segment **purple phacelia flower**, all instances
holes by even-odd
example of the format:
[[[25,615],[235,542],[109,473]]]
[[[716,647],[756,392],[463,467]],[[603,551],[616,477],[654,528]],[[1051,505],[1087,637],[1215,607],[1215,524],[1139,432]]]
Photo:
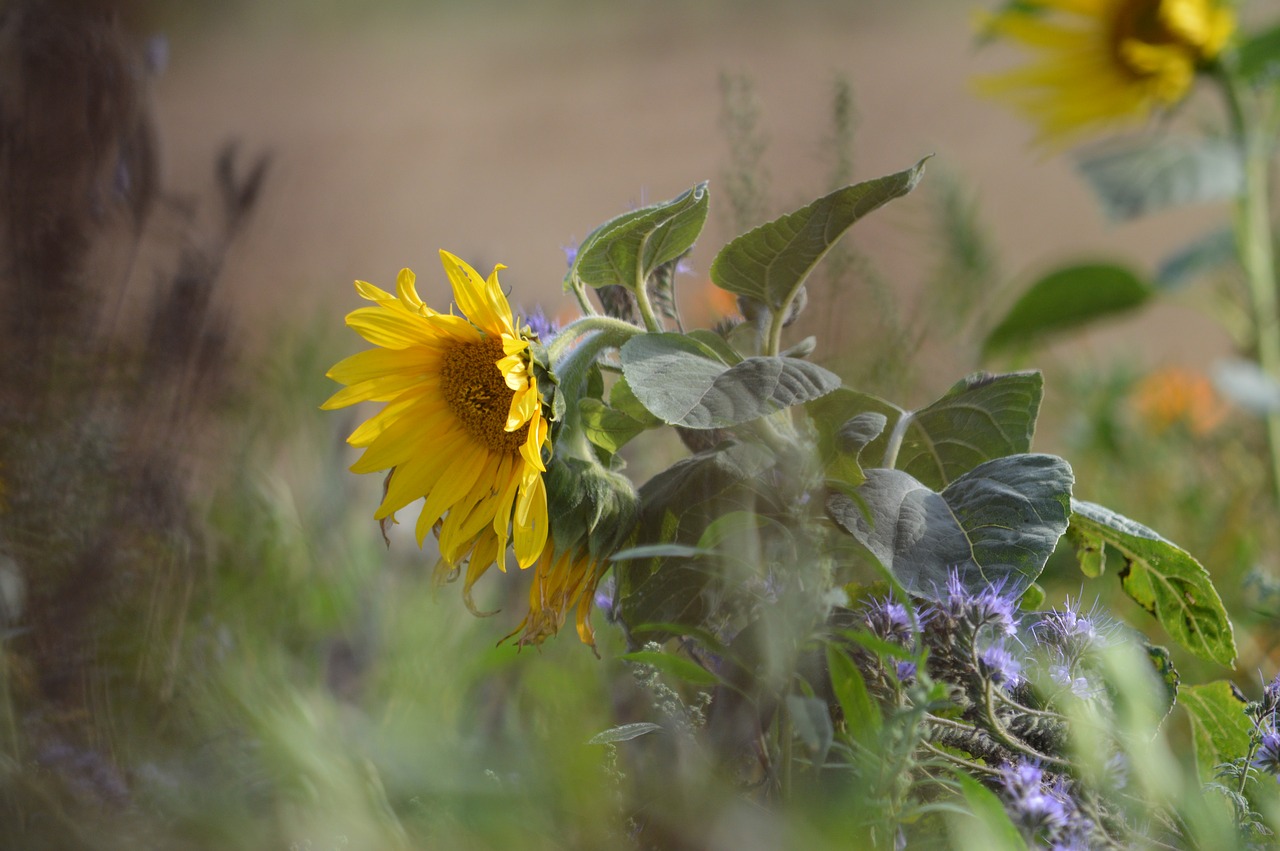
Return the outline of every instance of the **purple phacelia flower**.
[[[1001,644],[997,644],[989,647],[981,653],[980,660],[984,673],[991,678],[994,683],[1009,689],[1016,687],[1022,680],[1022,666],[1020,661]]]
[[[530,314],[525,317],[525,323],[535,337],[544,342],[550,340],[560,329],[560,325],[554,319],[547,317],[541,306],[537,306]]]
[[[593,598],[594,604],[603,614],[608,622],[612,623],[615,619],[616,580],[612,572],[598,585]]]
[[[895,672],[899,681],[904,683],[909,682],[915,679],[917,672],[917,667],[916,663],[909,661],[899,661],[896,666]]]
[[[1077,697],[1083,699],[1088,699],[1094,696],[1094,689],[1087,677],[1082,676],[1074,677],[1069,666],[1065,664],[1057,664],[1049,666],[1049,677],[1057,684],[1070,691]]]
[[[969,590],[962,580],[958,569],[953,568],[948,575],[946,589],[946,599],[936,606],[933,615],[942,615],[957,621],[967,621],[978,627],[989,625],[1002,635],[1009,636],[1016,634],[1018,621],[1016,596],[1004,592],[1004,582],[996,582],[976,594]]]
[[[875,601],[867,610],[864,616],[868,629],[878,637],[905,644],[912,638],[911,619],[906,606],[889,598]]]
[[[1045,783],[1042,769],[1032,762],[1021,760],[1017,763],[1007,764],[1002,768],[1000,778],[1006,809],[1012,821],[1033,836],[1043,831],[1051,838],[1066,827],[1075,808],[1065,786],[1061,784],[1051,787]]]
[[[1280,733],[1273,729],[1268,729],[1262,733],[1261,741],[1252,764],[1254,767],[1280,778]]]
[[[1060,647],[1074,656],[1088,651],[1106,640],[1107,627],[1096,612],[1082,613],[1079,599],[1073,601],[1068,598],[1063,608],[1051,610],[1042,614],[1032,631],[1036,638],[1043,642]]]
[[[579,250],[579,246],[575,244],[571,245],[562,245],[561,248],[564,254],[567,266],[572,267],[578,255]]]
[[[1264,713],[1273,713],[1280,708],[1280,673],[1264,686],[1262,703]]]

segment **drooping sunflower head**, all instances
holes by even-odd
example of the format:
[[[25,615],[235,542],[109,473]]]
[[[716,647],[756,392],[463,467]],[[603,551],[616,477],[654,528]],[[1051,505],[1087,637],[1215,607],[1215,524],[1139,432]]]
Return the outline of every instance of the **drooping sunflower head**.
[[[395,296],[365,282],[355,282],[358,293],[374,305],[354,310],[345,322],[376,347],[340,361],[326,374],[346,386],[321,406],[332,410],[364,401],[384,402],[385,407],[353,432],[347,441],[365,451],[351,469],[356,472],[390,471],[376,519],[394,519],[394,513],[419,497],[425,500],[415,528],[420,545],[429,529],[437,531],[442,559],[452,566],[468,561],[465,591],[495,562],[501,567],[509,540],[521,567],[531,566],[541,554],[549,532],[543,454],[549,446],[548,413],[539,392],[535,351],[524,329],[518,328],[497,277],[498,265],[487,280],[454,254],[439,252],[461,316],[437,312],[421,302],[411,270],[401,270]]]
[[[558,553],[553,542],[549,540],[535,571],[529,597],[529,612],[509,638],[520,632],[519,645],[538,644],[557,634],[573,610],[576,630],[581,642],[595,648],[595,634],[590,617],[600,579],[608,566],[607,559],[594,558],[586,546],[571,546]]]
[[[1217,0],[1025,0],[986,20],[990,34],[1019,42],[1041,56],[1026,67],[979,81],[981,91],[1008,103],[1040,125],[1039,142],[1061,141],[1112,122],[1147,118],[1154,109],[1168,107],[1182,100],[1189,92],[1197,69],[1217,56],[1235,28],[1234,14]]]

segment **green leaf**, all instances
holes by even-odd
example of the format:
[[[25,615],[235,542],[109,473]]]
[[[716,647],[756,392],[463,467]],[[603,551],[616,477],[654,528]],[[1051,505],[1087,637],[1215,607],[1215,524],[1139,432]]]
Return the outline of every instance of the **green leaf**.
[[[650,666],[661,672],[696,685],[713,686],[719,683],[719,679],[716,675],[689,659],[660,651],[643,650],[622,654],[619,658],[631,662]]]
[[[1177,703],[1180,683],[1180,676],[1174,666],[1168,649],[1159,645],[1154,645],[1144,639],[1142,643],[1145,653],[1155,672],[1160,685],[1163,690],[1163,711],[1161,715],[1161,720],[1167,717]]]
[[[1234,198],[1241,192],[1243,185],[1243,166],[1238,147],[1228,138],[1190,138],[1164,137],[1158,143],[1146,138],[1109,144],[1086,153],[1078,162],[1080,170],[1099,197],[1105,214],[1113,220],[1126,220],[1176,205]]]
[[[1260,86],[1275,85],[1280,79],[1280,24],[1245,38],[1237,49],[1237,71],[1243,79]]]
[[[1025,851],[1028,845],[1013,822],[998,795],[962,770],[956,768],[952,773],[973,817],[978,821],[979,825],[958,819],[950,820],[954,831],[960,835],[957,847],[990,849],[996,851]]]
[[[1030,451],[1043,392],[1043,377],[1037,370],[1002,374],[976,373],[955,384],[943,397],[911,415],[894,465],[931,488],[939,489],[984,461]],[[855,485],[862,481],[861,463],[882,464],[890,436],[905,412],[887,401],[843,388],[805,406],[818,432],[819,449],[830,477]],[[854,457],[841,453],[840,430],[854,417],[864,413],[884,414],[887,426]]]
[[[707,593],[719,571],[710,554],[694,546],[712,520],[726,513],[726,507],[741,508],[748,493],[775,462],[774,455],[754,444],[729,442],[682,460],[648,480],[640,489],[641,521],[637,539],[643,546],[680,547],[675,550],[652,550],[652,556],[623,561],[615,567],[619,590],[620,618],[627,624],[655,623],[676,624],[701,627],[708,608]]]
[[[858,414],[851,418],[838,430],[839,446],[840,451],[858,457],[863,448],[883,433],[888,420],[887,416],[883,413],[871,411]]]
[[[834,738],[834,730],[826,702],[821,699],[792,694],[786,697],[786,703],[792,722],[793,731],[805,746],[814,764],[823,765]]]
[[[848,731],[859,741],[866,742],[874,738],[882,728],[883,721],[878,705],[872,700],[860,671],[847,654],[836,645],[828,644],[826,650],[827,659],[833,693],[841,707]]]
[[[1180,693],[1180,703],[1187,713],[1190,722],[1197,768],[1202,784],[1214,780],[1216,766],[1247,755],[1252,725],[1246,713],[1246,703],[1236,695],[1228,681],[1217,681],[1207,684],[1184,687]]]
[[[1083,325],[1105,316],[1110,316],[1139,307],[1153,295],[1153,289],[1133,272],[1117,265],[1092,263],[1072,266],[1056,270],[1037,281],[1029,288],[988,336],[983,346],[984,355],[990,355],[998,351],[1029,346],[1043,341],[1047,335]]]
[[[1180,288],[1199,276],[1222,269],[1228,265],[1237,261],[1238,253],[1233,228],[1223,227],[1210,232],[1190,242],[1165,259],[1160,265],[1155,275],[1155,286],[1162,291],[1170,291]]]
[[[631,740],[650,733],[662,730],[662,726],[651,722],[635,722],[614,727],[597,734],[587,741],[589,745],[612,744]]]
[[[932,488],[940,489],[980,464],[997,458],[1030,452],[1043,391],[1043,376],[1038,370],[1002,374],[976,373],[957,383],[941,398],[915,413],[908,425],[895,466]]]
[[[1066,534],[1068,540],[1074,548],[1080,570],[1088,578],[1098,578],[1104,573],[1106,556],[1105,542],[1100,539],[1086,535],[1081,531],[1079,526],[1073,523],[1069,526]]]
[[[704,181],[672,200],[625,213],[598,227],[583,241],[565,279],[567,289],[575,278],[592,287],[621,286],[632,292],[645,285],[655,268],[680,256],[694,244],[705,222],[708,209],[708,190]]]
[[[580,400],[579,405],[583,430],[591,443],[611,453],[616,453],[628,442],[651,426],[636,420],[596,399],[587,397]]]
[[[786,309],[812,270],[843,233],[858,220],[886,203],[912,191],[923,173],[925,159],[911,169],[842,188],[802,208],[739,236],[721,250],[711,265],[710,275],[713,282],[727,291],[758,300],[776,313]]]
[[[1086,540],[1104,544],[1124,559],[1125,567],[1118,573],[1123,589],[1136,602],[1154,616],[1175,641],[1202,658],[1232,667],[1237,654],[1232,625],[1205,568],[1186,552],[1148,528],[1099,505],[1072,499],[1071,523]]]
[[[977,589],[1000,583],[1007,594],[1019,596],[1036,580],[1067,526],[1073,474],[1065,461],[1051,455],[1023,454],[987,461],[954,480],[939,494],[903,471],[883,469],[867,470],[867,481],[856,490],[871,511],[870,523],[851,497],[839,492],[829,495],[827,507],[834,519],[861,543],[912,593],[935,600],[945,592],[949,572],[956,571],[966,587]]]
[[[650,544],[632,547],[619,551],[611,556],[609,560],[614,562],[660,558],[693,558],[712,554],[711,551],[690,546],[666,543],[667,544]]]
[[[667,423],[698,429],[722,428],[740,424],[821,396],[841,386],[839,376],[810,362],[780,357],[750,357],[732,366],[708,355],[705,348],[685,335],[664,333],[632,337],[621,349],[622,370],[635,395],[648,410]]]
[[[865,480],[860,461],[864,454],[876,464],[883,457],[885,436],[884,431],[856,453],[848,452],[840,432],[849,421],[863,414],[879,414],[885,417],[887,425],[890,429],[903,413],[902,409],[880,398],[842,387],[823,397],[806,404],[805,408],[817,434],[818,452],[827,477],[849,486],[857,486]]]

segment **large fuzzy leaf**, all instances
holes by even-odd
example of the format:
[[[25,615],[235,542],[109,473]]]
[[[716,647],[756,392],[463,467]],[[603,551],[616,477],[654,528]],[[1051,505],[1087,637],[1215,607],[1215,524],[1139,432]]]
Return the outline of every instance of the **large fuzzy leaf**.
[[[566,286],[576,278],[591,287],[621,286],[633,292],[644,285],[657,267],[679,257],[694,244],[705,222],[708,209],[708,190],[704,181],[672,200],[632,211],[610,220],[593,231],[582,243],[566,278]]]
[[[1001,457],[1030,452],[1043,391],[1043,377],[1037,370],[1002,374],[976,373],[955,384],[945,395],[924,408],[910,414],[884,400],[844,388],[805,406],[818,431],[820,449],[831,475],[853,485],[862,481],[859,459],[864,466],[883,465],[889,438],[905,414],[910,417],[905,426],[894,466],[937,491],[981,463]],[[860,447],[856,459],[844,450],[839,439],[841,429],[859,414],[874,413],[886,416],[886,425],[876,437]]]
[[[736,238],[723,248],[712,263],[710,274],[713,282],[722,289],[760,301],[775,312],[785,309],[816,265],[846,230],[863,217],[886,203],[912,191],[923,173],[925,160],[908,170],[845,187]]]
[[[829,496],[827,506],[833,518],[860,542],[911,592],[932,599],[945,593],[948,575],[955,570],[965,587],[984,588],[998,583],[1010,594],[1019,595],[1035,581],[1067,526],[1073,476],[1067,463],[1054,455],[1020,454],[984,462],[955,480],[939,493],[900,470],[876,469],[866,471],[867,481],[855,490],[863,505],[841,491]]]
[[[666,333],[635,336],[621,348],[622,370],[632,391],[646,409],[667,423],[697,429],[712,429],[733,426],[824,395],[840,386],[840,377],[813,363],[786,357],[750,357],[730,366],[712,354],[706,346],[684,335]]]

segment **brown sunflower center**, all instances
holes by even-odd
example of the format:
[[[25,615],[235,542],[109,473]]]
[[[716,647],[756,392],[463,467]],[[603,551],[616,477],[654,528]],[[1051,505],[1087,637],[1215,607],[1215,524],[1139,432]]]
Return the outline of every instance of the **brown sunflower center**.
[[[504,356],[501,340],[487,336],[479,342],[456,345],[446,353],[442,370],[443,395],[448,406],[469,433],[493,451],[515,453],[526,440],[528,429],[527,424],[514,432],[506,432],[505,427],[514,393],[506,384],[502,373],[495,364]]]
[[[1133,41],[1156,46],[1175,44],[1179,42],[1177,35],[1169,29],[1161,15],[1161,6],[1165,0],[1128,0],[1117,7],[1112,24],[1111,35],[1112,51],[1120,66],[1138,76],[1145,76],[1149,71],[1133,67],[1122,46]]]

